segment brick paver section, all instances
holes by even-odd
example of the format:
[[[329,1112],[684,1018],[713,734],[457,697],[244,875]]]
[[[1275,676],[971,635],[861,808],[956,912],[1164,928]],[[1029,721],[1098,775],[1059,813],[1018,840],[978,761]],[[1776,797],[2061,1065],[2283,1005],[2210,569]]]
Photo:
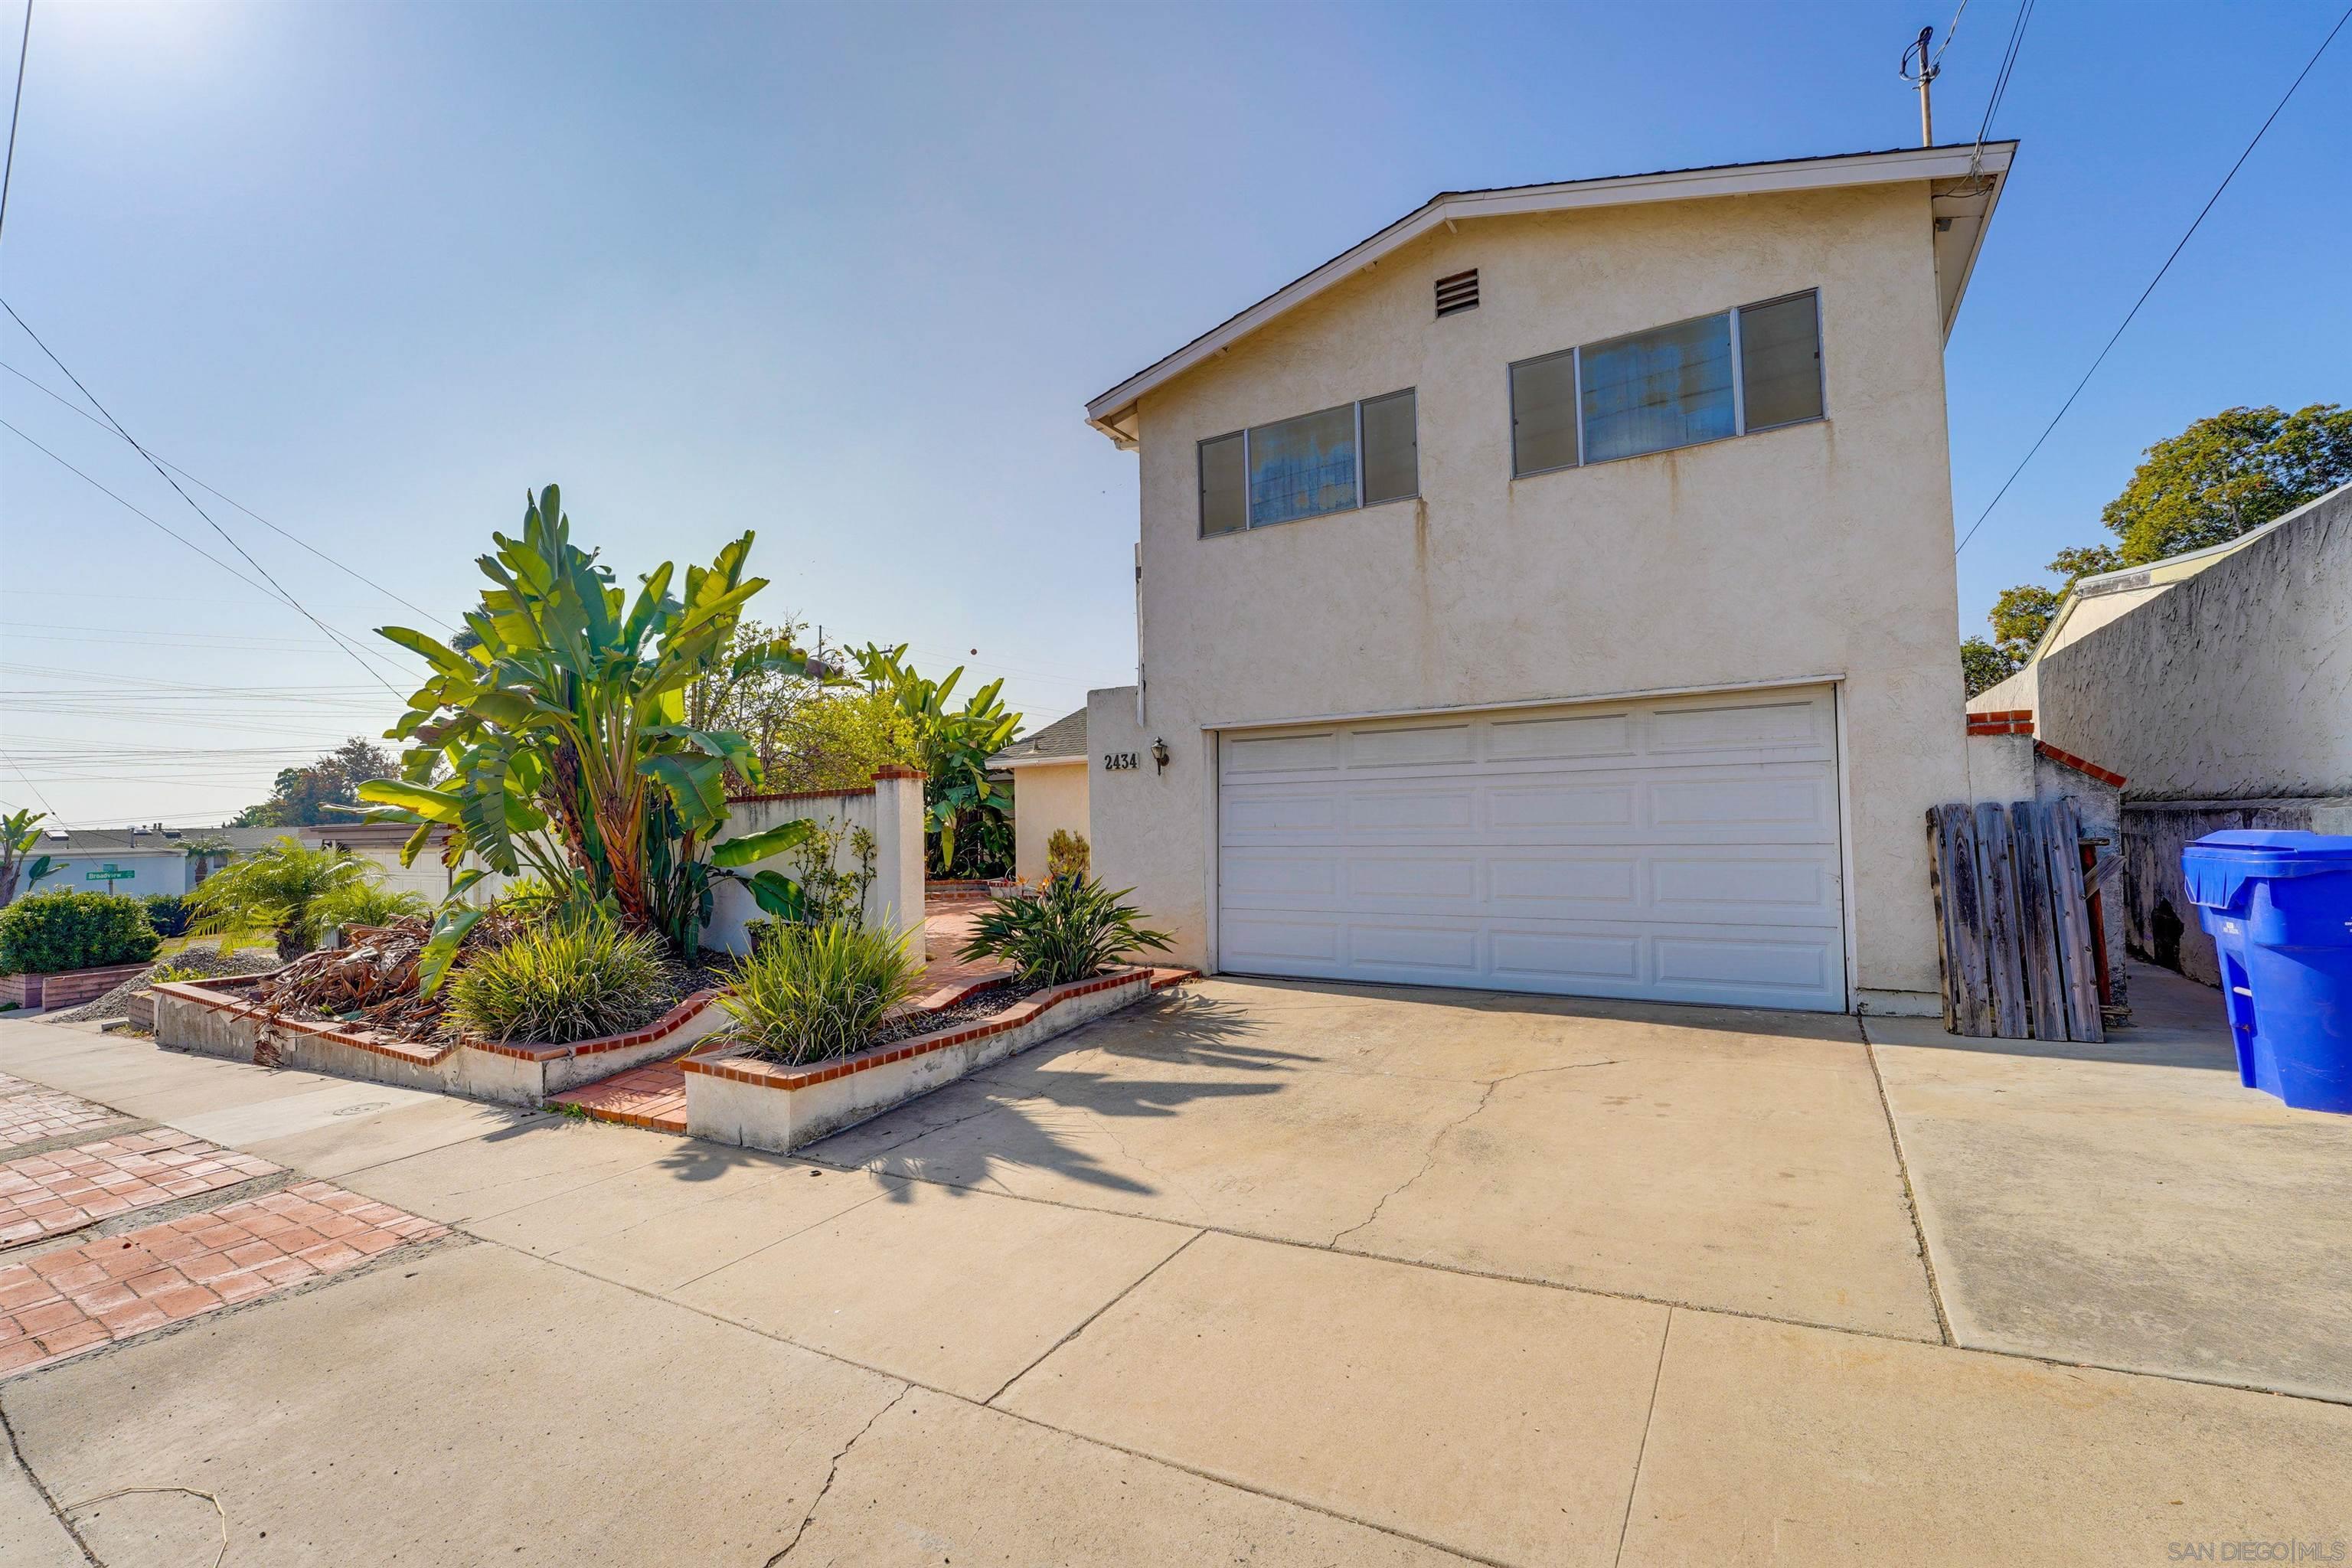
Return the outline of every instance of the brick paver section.
[[[550,1098],[549,1104],[578,1106],[597,1121],[683,1134],[687,1131],[685,1086],[681,1058],[636,1067]]]
[[[53,1140],[94,1128],[132,1120],[115,1110],[64,1092],[26,1083],[0,1075],[0,1150]]]
[[[446,1236],[447,1227],[322,1182],[310,1182],[272,1194],[38,1256],[24,1263],[0,1265],[0,1375],[7,1375],[234,1303],[292,1288],[404,1244]]]
[[[12,1160],[0,1166],[0,1247],[73,1229],[111,1215],[230,1186],[255,1177],[277,1174],[282,1168],[256,1157],[230,1151],[176,1130],[163,1128]]]

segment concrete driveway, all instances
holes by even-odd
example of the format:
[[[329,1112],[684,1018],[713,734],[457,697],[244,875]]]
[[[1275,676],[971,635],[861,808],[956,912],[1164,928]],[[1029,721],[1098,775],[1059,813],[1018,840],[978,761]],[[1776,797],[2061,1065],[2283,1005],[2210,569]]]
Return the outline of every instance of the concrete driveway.
[[[2223,1081],[2193,1026],[2081,1059],[1965,1048],[1932,1029],[1721,1011],[1212,980],[1093,1026],[789,1160],[310,1076],[240,1068],[47,1025],[0,1023],[0,1071],[235,1150],[372,1202],[453,1229],[339,1272],[0,1381],[11,1468],[0,1480],[0,1561],[81,1563],[81,1542],[110,1568],[208,1562],[218,1531],[209,1502],[179,1491],[78,1504],[126,1485],[188,1486],[218,1496],[237,1563],[1418,1563],[2167,1562],[2185,1544],[2352,1538],[2352,1397],[2341,1289],[2352,1138]]]

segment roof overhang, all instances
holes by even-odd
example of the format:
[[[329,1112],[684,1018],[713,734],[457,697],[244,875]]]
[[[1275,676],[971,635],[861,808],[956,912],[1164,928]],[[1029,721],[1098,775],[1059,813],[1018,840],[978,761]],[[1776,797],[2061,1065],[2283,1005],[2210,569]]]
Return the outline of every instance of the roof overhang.
[[[1480,191],[1447,192],[1087,403],[1087,422],[1125,448],[1136,442],[1135,408],[1140,397],[1224,350],[1281,315],[1433,230],[1477,219],[1727,196],[1780,194],[1921,181],[1931,183],[1935,214],[1934,251],[1944,333],[1948,339],[2018,143],[2009,141],[1740,164]]]

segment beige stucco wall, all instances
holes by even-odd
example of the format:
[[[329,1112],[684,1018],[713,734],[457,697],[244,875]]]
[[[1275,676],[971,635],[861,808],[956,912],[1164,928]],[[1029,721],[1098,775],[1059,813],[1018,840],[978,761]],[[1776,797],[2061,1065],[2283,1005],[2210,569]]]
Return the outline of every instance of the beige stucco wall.
[[[1013,801],[1015,840],[1015,875],[1024,882],[1038,882],[1046,877],[1048,840],[1056,829],[1091,837],[1088,799],[1089,758],[1076,757],[1065,762],[1023,763],[1013,771]]]
[[[1184,963],[1210,960],[1211,729],[1232,723],[1837,678],[1845,740],[1853,964],[1864,991],[1932,993],[1937,978],[1922,814],[1967,793],[1940,331],[1927,186],[1907,185],[1481,220],[1410,246],[1140,402],[1142,725],[1116,690],[1089,702],[1091,752],[1166,739],[1171,765],[1099,778],[1090,804],[1097,867],[1175,933]],[[1808,288],[1821,290],[1827,421],[1516,481],[1511,479],[1507,364],[1534,355]],[[1417,387],[1422,499],[1204,540],[1198,536],[1194,444],[1199,438],[1409,386]],[[1481,308],[1433,321],[1431,280],[1470,266],[1481,269]]]
[[[2050,742],[2126,775],[2126,795],[2136,799],[2332,796],[2352,794],[2352,487],[2347,485],[2122,617],[2074,639],[2038,661],[2035,731]]]

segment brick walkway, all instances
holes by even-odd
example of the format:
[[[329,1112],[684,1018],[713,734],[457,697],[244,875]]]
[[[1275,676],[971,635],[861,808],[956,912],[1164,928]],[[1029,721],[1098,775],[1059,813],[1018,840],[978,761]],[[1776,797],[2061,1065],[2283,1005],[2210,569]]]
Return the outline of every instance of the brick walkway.
[[[115,1110],[61,1091],[48,1089],[0,1075],[0,1150],[64,1138],[71,1134],[131,1120]]]
[[[24,1263],[0,1265],[0,1376],[20,1372],[109,1342],[341,1270],[404,1243],[425,1241],[447,1234],[445,1226],[319,1181],[79,1246],[52,1250]]]
[[[23,1156],[0,1165],[0,1247],[68,1231],[114,1215],[218,1189],[278,1173],[281,1167],[249,1155],[236,1152],[168,1127],[96,1142],[43,1154]]]

